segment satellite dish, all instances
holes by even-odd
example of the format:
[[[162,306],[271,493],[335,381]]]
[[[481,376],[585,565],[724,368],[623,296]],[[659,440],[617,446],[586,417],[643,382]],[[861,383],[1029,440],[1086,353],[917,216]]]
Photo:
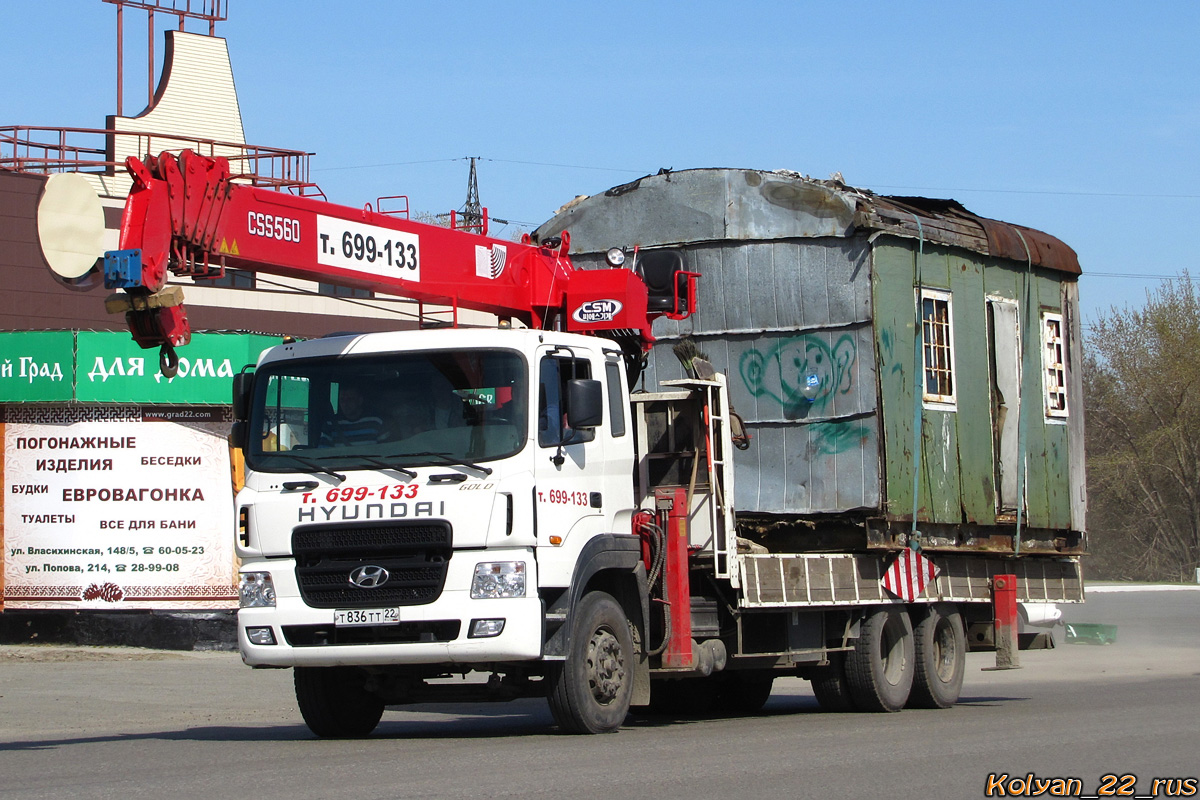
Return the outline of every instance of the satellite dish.
[[[73,173],[51,174],[44,186],[38,205],[37,218],[38,238],[44,260],[54,274],[63,283],[74,288],[91,288],[100,282],[98,261],[103,258],[105,229],[103,209],[99,198],[92,186],[83,176]]]

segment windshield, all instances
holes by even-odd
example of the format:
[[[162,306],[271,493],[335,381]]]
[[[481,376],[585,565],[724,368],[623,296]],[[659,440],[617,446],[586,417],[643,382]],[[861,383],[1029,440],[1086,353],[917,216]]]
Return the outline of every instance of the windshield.
[[[502,350],[463,350],[371,355],[274,362],[257,371],[247,454],[249,466],[258,471],[281,472],[398,468],[432,464],[475,464],[512,455],[523,447],[526,437],[527,368],[520,353]]]

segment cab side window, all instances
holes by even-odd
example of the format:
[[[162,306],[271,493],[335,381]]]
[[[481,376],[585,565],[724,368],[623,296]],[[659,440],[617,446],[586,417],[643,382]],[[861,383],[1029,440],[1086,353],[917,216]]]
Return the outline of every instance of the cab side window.
[[[566,412],[567,382],[573,379],[591,379],[591,364],[583,359],[553,356],[546,356],[540,362],[539,373],[538,442],[541,447],[555,447],[561,444],[574,444],[594,439],[594,431],[572,431],[566,425]]]
[[[624,436],[626,431],[624,402],[622,396],[622,387],[623,373],[621,367],[616,363],[610,361],[605,364],[606,372],[609,414],[612,437],[619,437]]]

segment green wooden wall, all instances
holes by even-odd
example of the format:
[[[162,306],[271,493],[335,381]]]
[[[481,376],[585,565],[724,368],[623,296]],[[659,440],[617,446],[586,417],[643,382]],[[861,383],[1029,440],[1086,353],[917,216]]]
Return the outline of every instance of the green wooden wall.
[[[1026,325],[1025,298],[1026,265],[926,243],[919,261],[922,286],[951,292],[957,410],[923,408],[918,522],[997,524],[997,511],[987,299],[1000,296],[1017,302],[1025,354],[1022,372],[1022,405],[1026,416],[1024,450],[1026,454],[1026,522],[1027,526],[1066,530],[1071,528],[1067,438],[1069,429],[1060,421],[1046,421],[1042,388],[1041,315],[1044,311],[1062,312],[1060,274],[1034,267],[1031,274],[1031,325]],[[882,238],[873,247],[872,287],[878,372],[883,413],[885,511],[891,519],[911,520],[913,491],[914,373],[921,371],[915,345],[915,276],[919,244],[911,240]]]

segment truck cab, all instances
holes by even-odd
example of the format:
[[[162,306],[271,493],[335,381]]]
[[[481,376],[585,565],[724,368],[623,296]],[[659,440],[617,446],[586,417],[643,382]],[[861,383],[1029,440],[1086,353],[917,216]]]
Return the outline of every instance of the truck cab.
[[[616,565],[628,581],[641,557],[639,539],[632,534],[634,447],[621,349],[603,339],[548,331],[455,329],[336,337],[279,346],[265,352],[251,375],[237,381],[235,440],[247,459],[245,485],[238,496],[242,607],[239,613],[239,645],[244,662],[256,667],[298,667],[298,697],[300,675],[329,675],[321,668],[379,666],[358,675],[392,686],[390,696],[372,685],[373,696],[400,702],[416,681],[501,664],[522,682],[546,676],[536,662],[564,662],[567,636],[556,631],[572,601],[567,589],[588,580],[580,569],[601,572]],[[637,617],[641,605],[633,600],[628,617]]]

